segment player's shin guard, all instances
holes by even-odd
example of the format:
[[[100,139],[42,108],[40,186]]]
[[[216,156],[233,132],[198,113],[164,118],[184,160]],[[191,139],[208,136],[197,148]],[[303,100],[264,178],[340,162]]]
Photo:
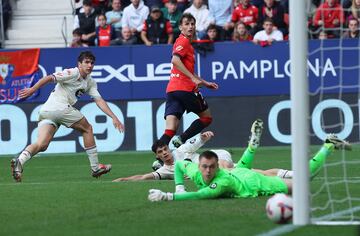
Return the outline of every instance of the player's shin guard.
[[[169,144],[170,140],[172,139],[176,132],[175,130],[166,129],[164,133],[160,139],[162,141],[166,143],[167,144]]]
[[[210,125],[212,121],[212,117],[200,117],[200,118],[194,121],[193,122],[187,130],[182,134],[180,136],[181,141],[184,143],[190,138],[196,135],[202,131],[205,128]]]
[[[325,143],[322,147],[317,153],[309,162],[310,171],[311,179],[315,177],[318,173],[324,164],[327,157],[328,156],[331,154],[334,149],[334,145],[331,143]]]
[[[88,153],[88,158],[90,162],[91,169],[94,171],[96,171],[99,167],[98,168],[99,164],[97,150],[96,146],[92,146],[94,147],[86,148],[85,148],[87,155]]]
[[[236,165],[236,168],[246,168],[251,169],[252,167],[253,160],[254,158],[254,152],[256,151],[248,147],[243,154],[241,158]]]
[[[25,149],[25,151],[24,149],[20,155],[19,155],[18,159],[22,167],[23,165],[24,167],[25,162],[26,162],[31,159],[32,156],[30,152]]]

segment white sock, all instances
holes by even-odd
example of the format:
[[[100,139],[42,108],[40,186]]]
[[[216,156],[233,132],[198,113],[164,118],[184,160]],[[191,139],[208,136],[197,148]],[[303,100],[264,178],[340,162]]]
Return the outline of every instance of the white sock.
[[[293,171],[290,170],[280,169],[279,170],[277,173],[277,176],[281,178],[288,179],[292,179],[293,177]]]
[[[21,166],[24,166],[25,162],[26,162],[32,158],[30,157],[32,157],[30,152],[26,150],[23,150],[21,154],[19,155],[18,159],[21,164]]]
[[[89,162],[90,160],[90,165],[92,170],[95,171],[98,169],[99,161],[98,163],[98,158],[97,149],[95,145],[94,147],[92,147],[88,149],[86,149],[86,153],[88,154]]]

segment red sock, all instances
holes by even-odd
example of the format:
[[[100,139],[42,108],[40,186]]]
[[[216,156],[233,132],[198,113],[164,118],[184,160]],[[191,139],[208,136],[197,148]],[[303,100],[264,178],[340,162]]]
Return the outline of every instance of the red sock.
[[[176,132],[174,131],[176,130],[166,129],[164,133],[165,134],[171,138],[175,135]]]
[[[181,141],[185,144],[186,140],[194,136],[199,133],[205,128],[210,125],[212,121],[212,117],[200,117],[200,118],[194,121],[193,122],[187,130],[182,134],[180,136]]]
[[[199,118],[201,122],[205,127],[209,126],[212,122],[212,117],[201,117]]]
[[[160,139],[161,140],[167,144],[169,144],[170,141],[175,134],[177,132],[174,130],[166,129],[164,133]]]

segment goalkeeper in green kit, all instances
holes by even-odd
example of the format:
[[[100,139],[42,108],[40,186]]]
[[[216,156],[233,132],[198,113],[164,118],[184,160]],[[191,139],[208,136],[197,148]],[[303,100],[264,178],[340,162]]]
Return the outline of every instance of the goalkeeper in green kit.
[[[168,193],[155,189],[150,189],[148,197],[149,201],[186,200],[202,199],[225,198],[241,198],[254,197],[266,195],[272,195],[276,193],[282,193],[291,194],[292,188],[292,179],[284,179],[277,176],[266,176],[259,172],[251,170],[255,152],[260,140],[250,142],[242,157],[233,170],[219,169],[218,164],[218,158],[215,152],[210,151],[206,151],[200,154],[198,165],[189,161],[177,161],[175,165],[175,177],[176,193]],[[351,150],[351,145],[347,142],[338,138],[333,134],[329,134],[326,139],[323,145],[316,155],[309,161],[311,177],[315,177],[324,164],[327,157],[332,153],[334,149],[344,149]],[[184,185],[184,176],[189,177],[196,185],[199,190],[195,192],[186,192]],[[260,133],[262,130],[262,120],[257,120],[261,126],[253,128],[258,128]]]

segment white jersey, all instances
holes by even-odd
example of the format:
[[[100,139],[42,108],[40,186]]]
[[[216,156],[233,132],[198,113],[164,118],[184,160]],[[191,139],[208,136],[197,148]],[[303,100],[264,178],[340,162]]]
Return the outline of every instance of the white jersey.
[[[154,177],[154,179],[158,180],[163,179],[174,179],[174,165],[168,165],[164,164],[164,165],[152,173]]]
[[[264,31],[266,30],[262,30],[258,32],[254,35],[254,40],[265,41],[272,39],[276,41],[282,41],[283,39],[283,35],[281,31],[277,30],[273,30],[271,34],[268,34]]]
[[[182,145],[178,148],[172,151],[173,157],[175,162],[178,160],[189,160],[195,163],[198,163],[200,154],[196,153],[197,150],[202,147],[205,143],[201,138],[200,135],[199,135]],[[152,173],[155,179],[159,180],[160,179],[173,179],[174,177],[174,165],[167,165],[163,164],[165,165],[161,167],[157,170],[153,172]],[[233,162],[231,156],[231,155],[228,151],[221,149],[218,149],[214,150],[210,150],[214,152],[218,155],[219,160],[223,160],[227,161],[231,163]]]
[[[86,78],[82,78],[78,68],[71,68],[53,74],[54,80],[57,84],[47,100],[40,110],[45,111],[49,111],[62,110],[67,108],[73,105],[77,102],[78,98],[85,93],[89,94],[93,98],[100,98],[101,96],[98,91],[96,82],[89,74]]]

